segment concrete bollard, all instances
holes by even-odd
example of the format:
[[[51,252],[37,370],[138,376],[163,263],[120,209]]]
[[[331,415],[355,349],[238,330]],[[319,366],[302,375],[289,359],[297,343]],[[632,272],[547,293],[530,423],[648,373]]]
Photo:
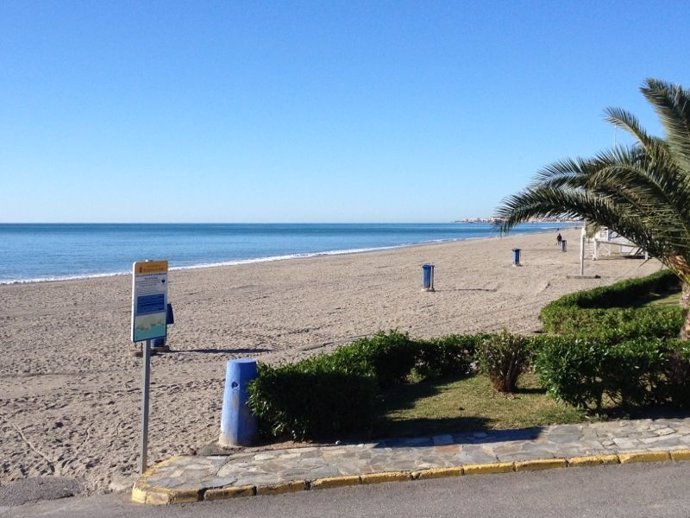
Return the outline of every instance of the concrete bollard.
[[[256,361],[252,359],[239,359],[227,361],[225,386],[221,419],[221,431],[219,442],[220,446],[251,446],[256,440],[258,431],[256,418],[251,411],[248,405],[248,398],[247,385],[259,375]]]
[[[434,264],[425,264],[421,266],[423,270],[422,287],[422,291],[431,292],[435,291],[434,288]]]
[[[567,240],[563,239],[560,243],[561,251],[563,252],[567,252]]]
[[[516,266],[521,266],[520,260],[521,250],[520,248],[514,248],[513,250],[512,248],[513,256],[513,265]]]

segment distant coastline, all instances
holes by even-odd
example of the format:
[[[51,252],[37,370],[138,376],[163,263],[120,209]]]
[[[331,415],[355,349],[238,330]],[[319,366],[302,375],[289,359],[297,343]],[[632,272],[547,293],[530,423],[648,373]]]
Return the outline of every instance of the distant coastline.
[[[544,218],[533,218],[524,225],[535,224],[542,224],[546,223],[551,224],[574,224],[581,223],[581,220],[577,219]],[[465,218],[453,221],[454,224],[465,223],[473,224],[477,223],[494,225],[500,223],[501,219],[493,217],[473,217],[471,218]]]

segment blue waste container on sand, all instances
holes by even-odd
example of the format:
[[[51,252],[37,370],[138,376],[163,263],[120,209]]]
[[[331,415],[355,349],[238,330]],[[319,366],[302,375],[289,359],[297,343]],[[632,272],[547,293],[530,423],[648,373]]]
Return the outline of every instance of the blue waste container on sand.
[[[436,290],[434,290],[434,264],[422,264],[423,273],[422,286],[422,291],[432,292]]]
[[[255,443],[258,433],[257,420],[248,405],[248,384],[258,376],[258,369],[256,360],[250,359],[239,359],[227,361],[225,386],[221,419],[221,431],[219,442],[221,446],[249,446]]]

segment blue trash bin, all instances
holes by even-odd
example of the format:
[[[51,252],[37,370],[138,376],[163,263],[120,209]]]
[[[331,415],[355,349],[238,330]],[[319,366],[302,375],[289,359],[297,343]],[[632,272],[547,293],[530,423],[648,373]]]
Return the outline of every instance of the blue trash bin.
[[[258,376],[257,362],[251,359],[228,360],[227,364],[225,386],[221,419],[221,431],[219,443],[224,446],[249,446],[255,443],[258,431],[256,418],[248,406],[248,396],[247,385]]]
[[[512,248],[513,256],[513,265],[518,266],[522,265],[520,263],[521,249],[519,248],[514,248],[513,250]]]
[[[423,273],[422,286],[422,291],[426,291],[431,292],[435,291],[433,283],[434,279],[434,264],[422,264]]]

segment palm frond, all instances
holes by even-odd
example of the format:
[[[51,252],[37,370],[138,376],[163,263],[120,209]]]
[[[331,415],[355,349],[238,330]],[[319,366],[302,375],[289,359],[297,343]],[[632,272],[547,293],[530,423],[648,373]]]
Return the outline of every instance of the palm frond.
[[[641,89],[642,93],[650,102],[659,116],[664,127],[669,148],[678,163],[682,166],[685,171],[690,171],[690,91],[686,91],[679,85],[648,78],[645,85]]]
[[[549,165],[537,172],[535,179],[525,190],[504,199],[495,212],[501,232],[507,232],[517,224],[539,217],[583,218],[590,226],[605,226],[641,246],[684,279],[690,280],[690,91],[683,90],[680,86],[649,79],[641,90],[655,108],[666,130],[665,139],[650,135],[642,128],[638,119],[622,109],[610,108],[606,111],[608,121],[632,135],[637,142],[630,146],[618,146],[601,152],[590,158],[563,159]]]
[[[615,126],[626,131],[634,137],[641,145],[645,146],[653,140],[653,137],[649,136],[643,128],[636,117],[623,109],[610,107],[605,110],[606,116],[606,120]]]

